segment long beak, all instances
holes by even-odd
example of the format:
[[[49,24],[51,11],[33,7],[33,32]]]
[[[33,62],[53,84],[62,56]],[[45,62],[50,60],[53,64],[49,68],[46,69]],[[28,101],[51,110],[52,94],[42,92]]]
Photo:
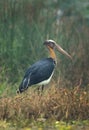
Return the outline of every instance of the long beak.
[[[70,58],[72,61],[72,57],[64,50],[56,43],[55,44],[55,45],[58,51]]]

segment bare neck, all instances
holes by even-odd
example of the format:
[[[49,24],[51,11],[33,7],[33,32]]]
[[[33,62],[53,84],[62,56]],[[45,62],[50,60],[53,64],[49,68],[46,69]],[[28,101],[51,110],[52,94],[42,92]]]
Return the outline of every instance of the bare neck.
[[[56,55],[53,49],[49,47],[48,47],[50,55],[50,57],[56,61]]]

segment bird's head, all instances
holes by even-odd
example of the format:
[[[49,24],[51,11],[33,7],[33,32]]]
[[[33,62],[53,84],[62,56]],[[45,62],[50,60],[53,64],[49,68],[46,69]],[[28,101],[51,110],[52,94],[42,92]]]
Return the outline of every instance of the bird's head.
[[[45,44],[46,46],[51,48],[54,49],[55,49],[55,46],[56,42],[52,40],[47,40],[44,42],[44,46]]]
[[[51,40],[46,40],[44,43],[44,45],[46,45],[48,49],[54,50],[55,49],[56,49],[61,53],[65,55],[69,58],[72,59],[72,58],[65,50],[61,48],[62,47],[58,45],[55,41]]]

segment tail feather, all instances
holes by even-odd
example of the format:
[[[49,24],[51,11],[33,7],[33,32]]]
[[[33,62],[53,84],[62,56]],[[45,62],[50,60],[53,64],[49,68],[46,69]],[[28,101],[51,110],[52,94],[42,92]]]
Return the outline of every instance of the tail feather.
[[[24,78],[21,83],[19,87],[19,91],[18,89],[17,93],[21,93],[25,91],[28,87],[30,82],[30,78]]]

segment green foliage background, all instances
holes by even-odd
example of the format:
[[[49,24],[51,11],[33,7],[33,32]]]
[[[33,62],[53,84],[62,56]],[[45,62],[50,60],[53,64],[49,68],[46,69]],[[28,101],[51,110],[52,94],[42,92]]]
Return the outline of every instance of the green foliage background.
[[[23,0],[19,1],[15,0],[4,0],[0,1],[0,84],[7,82],[10,83],[16,83],[20,82],[23,75],[27,68],[33,63],[42,58],[47,56],[45,47],[43,45],[44,40],[47,39],[52,39],[54,40],[58,43],[67,51],[71,54],[73,58],[72,62],[62,55],[57,55],[58,59],[58,65],[56,73],[54,77],[55,79],[60,80],[61,80],[63,85],[70,86],[68,85],[73,86],[80,84],[82,86],[88,85],[89,81],[89,53],[88,55],[89,49],[89,4],[88,0],[74,0],[76,1],[70,0],[44,0],[46,1],[38,0]],[[63,15],[59,16],[58,13],[59,9],[63,10]]]

